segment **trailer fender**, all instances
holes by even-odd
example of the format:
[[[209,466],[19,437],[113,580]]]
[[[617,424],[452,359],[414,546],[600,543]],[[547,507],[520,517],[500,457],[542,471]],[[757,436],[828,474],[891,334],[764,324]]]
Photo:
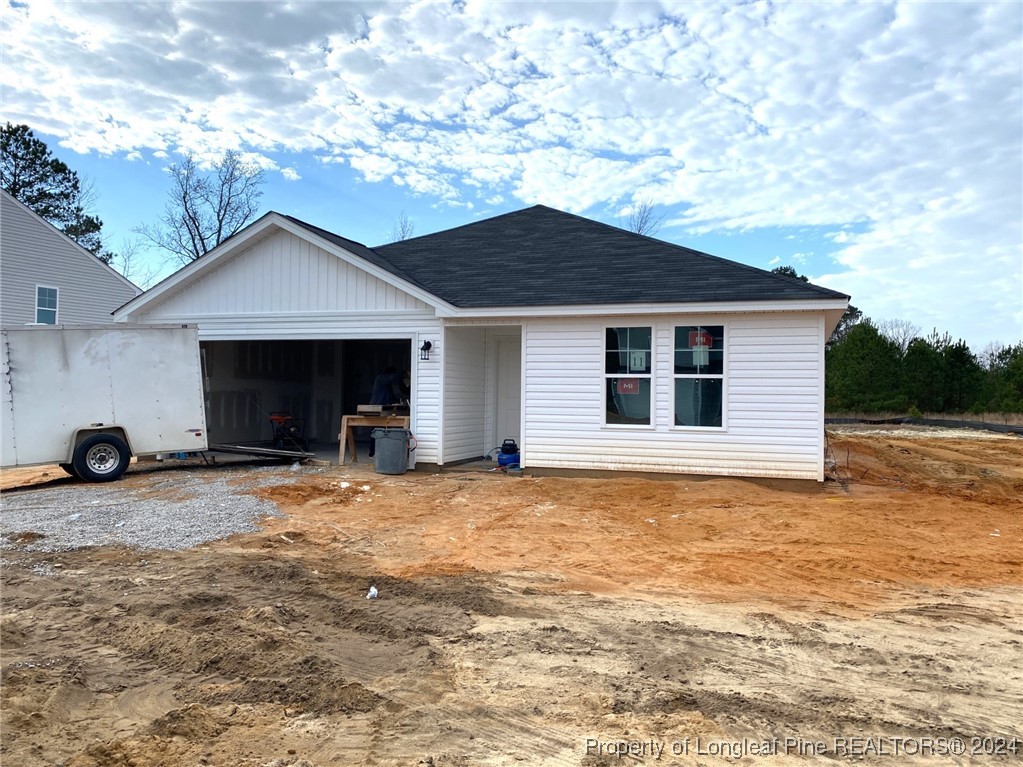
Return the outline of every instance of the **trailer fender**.
[[[125,430],[120,427],[102,427],[78,430],[75,434],[73,442],[75,446],[70,464],[77,476],[86,481],[95,482],[113,481],[119,479],[125,472],[129,466],[132,454]]]
[[[118,424],[94,424],[89,426],[76,428],[72,433],[66,463],[73,463],[74,455],[83,441],[94,434],[109,434],[117,437],[127,445],[131,456],[135,455],[131,442],[125,428]]]

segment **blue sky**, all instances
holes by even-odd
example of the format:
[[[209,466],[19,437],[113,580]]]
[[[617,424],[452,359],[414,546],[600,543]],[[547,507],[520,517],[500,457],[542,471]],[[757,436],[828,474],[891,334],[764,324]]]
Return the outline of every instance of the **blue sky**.
[[[1,13],[0,119],[29,124],[57,155],[93,182],[110,249],[134,238],[132,227],[157,220],[168,189],[165,167],[188,151],[207,159],[234,148],[267,171],[263,205],[370,245],[386,242],[402,210],[421,235],[540,202],[613,224],[624,223],[636,202],[649,199],[664,218],[657,237],[764,268],[790,264],[816,282],[851,294],[853,303],[876,321],[899,319],[964,338],[978,351],[989,342],[1015,343],[1023,337],[1023,9],[1019,2],[721,3],[504,3],[466,2],[363,3],[5,3]],[[154,270],[172,269],[157,252],[143,255]]]

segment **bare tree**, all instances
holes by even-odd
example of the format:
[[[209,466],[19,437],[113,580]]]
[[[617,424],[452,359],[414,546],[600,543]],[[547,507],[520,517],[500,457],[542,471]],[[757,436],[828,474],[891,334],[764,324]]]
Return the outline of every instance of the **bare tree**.
[[[897,345],[904,356],[911,342],[916,338],[920,337],[921,327],[909,321],[898,319],[882,320],[876,325],[880,334]]]
[[[658,215],[654,213],[654,205],[650,199],[645,199],[636,202],[627,220],[626,228],[635,233],[648,236],[652,236],[657,233],[664,218],[664,214]]]
[[[406,240],[412,238],[415,228],[415,224],[407,215],[405,211],[401,211],[391,232],[391,242],[397,242]]]
[[[978,356],[978,360],[983,368],[985,370],[990,372],[998,368],[999,358],[1003,356],[1006,348],[1004,344],[996,341],[997,342],[989,342],[982,350]]]
[[[140,251],[141,245],[138,240],[123,240],[120,248],[115,252],[111,252],[112,258],[109,265],[130,281],[141,288],[147,289],[155,283],[159,275],[159,270],[151,265],[144,263],[142,255]]]
[[[192,154],[168,168],[172,181],[168,202],[158,225],[140,227],[134,230],[157,247],[169,253],[185,265],[199,258],[247,225],[257,213],[265,179],[262,169],[243,161],[237,151],[229,150],[207,170],[203,170]]]

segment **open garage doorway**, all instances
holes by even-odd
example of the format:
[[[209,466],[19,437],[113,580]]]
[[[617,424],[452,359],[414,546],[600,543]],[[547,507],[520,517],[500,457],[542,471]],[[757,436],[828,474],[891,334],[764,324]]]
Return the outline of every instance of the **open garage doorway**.
[[[204,370],[209,444],[252,445],[273,446],[275,434],[274,414],[287,414],[293,421],[295,432],[312,452],[335,453],[342,414],[355,413],[359,404],[370,403],[375,376],[390,366],[402,371],[411,369],[411,343],[410,339],[339,340],[255,340],[205,341],[200,344]]]

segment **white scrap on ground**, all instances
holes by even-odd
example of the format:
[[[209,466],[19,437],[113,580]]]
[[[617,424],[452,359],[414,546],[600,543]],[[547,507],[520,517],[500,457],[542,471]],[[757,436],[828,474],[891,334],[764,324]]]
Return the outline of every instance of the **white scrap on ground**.
[[[378,598],[378,591],[375,586],[370,586],[369,590],[366,596],[367,599],[374,599]]]

